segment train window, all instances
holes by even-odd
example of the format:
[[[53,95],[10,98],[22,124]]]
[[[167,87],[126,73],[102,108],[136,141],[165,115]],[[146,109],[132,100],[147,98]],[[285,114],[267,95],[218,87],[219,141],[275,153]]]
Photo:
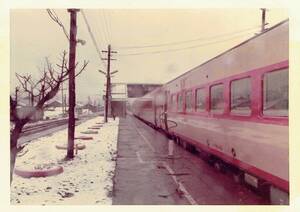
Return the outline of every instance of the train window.
[[[196,92],[196,111],[204,111],[205,109],[205,91],[202,87],[202,89],[197,89]]]
[[[183,101],[182,94],[178,94],[177,109],[178,112],[182,112],[183,110]]]
[[[235,80],[231,82],[231,112],[235,114],[248,115],[252,114],[251,113],[251,101],[250,97],[251,89],[251,82],[250,78],[245,78],[243,79]]]
[[[152,108],[152,100],[147,100],[142,103],[142,106],[144,109],[148,109]]]
[[[187,93],[186,91],[185,100],[186,112],[191,112],[193,108],[192,107],[192,91],[188,91]]]
[[[267,73],[264,75],[263,84],[263,114],[265,115],[278,116],[288,116],[288,69],[282,69],[284,70],[280,70]]]
[[[211,102],[211,111],[214,113],[223,113],[224,109],[224,96],[223,94],[224,86],[223,84],[219,84],[211,87],[210,104]]]
[[[170,107],[172,111],[175,111],[176,107],[176,96],[174,93],[171,97],[171,103]]]

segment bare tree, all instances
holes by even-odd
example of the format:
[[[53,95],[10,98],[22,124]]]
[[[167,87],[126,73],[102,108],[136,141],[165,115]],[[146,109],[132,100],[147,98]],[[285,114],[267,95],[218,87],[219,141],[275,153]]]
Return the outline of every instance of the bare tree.
[[[19,90],[30,94],[31,100],[31,104],[32,108],[27,113],[23,114],[19,114],[17,110],[18,101],[17,96],[14,98],[10,95],[10,119],[13,124],[13,128],[11,131],[10,143],[11,159],[10,182],[12,182],[12,177],[15,164],[16,154],[20,151],[22,147],[17,146],[20,135],[25,124],[29,122],[35,116],[38,111],[42,111],[45,103],[49,100],[53,98],[58,93],[60,86],[62,82],[68,80],[69,70],[67,66],[67,53],[68,52],[64,51],[61,56],[61,63],[56,65],[55,69],[46,57],[45,61],[45,65],[43,70],[41,70],[42,74],[39,80],[33,80],[32,76],[28,74],[24,75],[16,74],[18,80],[20,84]],[[78,76],[86,67],[88,63],[86,60],[78,72],[75,76]],[[36,103],[34,103],[34,99],[36,99]],[[77,67],[78,63],[74,66]]]

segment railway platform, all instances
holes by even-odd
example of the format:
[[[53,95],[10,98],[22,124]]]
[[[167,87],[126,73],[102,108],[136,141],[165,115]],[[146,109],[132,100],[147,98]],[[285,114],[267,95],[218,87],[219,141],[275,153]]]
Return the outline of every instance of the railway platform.
[[[117,162],[114,180],[113,201],[113,205],[181,205],[230,204],[239,204],[252,205],[269,204],[268,200],[260,196],[250,189],[234,181],[232,176],[220,172],[197,156],[185,150],[179,146],[170,144],[168,139],[162,134],[149,127],[144,123],[130,115],[125,118],[120,118],[118,141],[118,151]],[[169,156],[173,151],[173,157]]]

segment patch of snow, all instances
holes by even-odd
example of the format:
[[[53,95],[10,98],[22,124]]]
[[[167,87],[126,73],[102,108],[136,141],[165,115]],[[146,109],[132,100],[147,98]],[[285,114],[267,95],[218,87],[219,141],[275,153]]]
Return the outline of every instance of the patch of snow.
[[[75,140],[75,144],[80,143],[86,145],[86,149],[78,151],[73,160],[64,160],[67,150],[60,150],[55,148],[55,145],[67,145],[67,130],[65,129],[57,132],[47,137],[43,137],[32,141],[22,150],[23,154],[16,159],[16,168],[25,169],[37,169],[49,166],[60,165],[64,167],[64,172],[55,176],[36,178],[23,178],[14,174],[11,186],[11,204],[37,205],[70,204],[68,205],[83,204],[112,204],[112,191],[113,183],[112,179],[114,175],[117,146],[118,127],[119,119],[115,120],[111,119],[98,130],[99,134],[92,134],[93,140]],[[97,123],[103,121],[103,117],[98,117],[89,120],[77,126],[75,130],[75,137],[82,136],[81,132],[86,131]]]
[[[45,110],[44,113],[44,118],[42,119],[49,119],[58,118],[62,116],[63,114],[63,108],[61,107],[54,107],[56,108],[52,108],[52,110]]]
[[[87,109],[82,109],[82,114],[92,114],[93,112],[91,110]]]

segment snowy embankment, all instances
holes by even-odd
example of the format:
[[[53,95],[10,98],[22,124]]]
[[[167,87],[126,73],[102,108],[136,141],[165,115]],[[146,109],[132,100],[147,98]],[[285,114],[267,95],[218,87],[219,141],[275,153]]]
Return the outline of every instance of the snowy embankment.
[[[112,197],[113,179],[116,162],[118,127],[119,121],[117,117],[115,121],[111,119],[98,130],[98,134],[82,134],[83,131],[89,131],[88,127],[92,127],[103,121],[103,117],[97,117],[76,126],[75,137],[82,136],[92,136],[93,140],[84,140],[76,139],[74,144],[85,144],[87,148],[78,151],[73,160],[64,160],[67,150],[56,149],[56,145],[63,146],[67,144],[67,129],[59,131],[51,135],[31,141],[19,154],[16,160],[16,169],[37,170],[58,165],[63,166],[64,172],[55,176],[35,178],[24,178],[14,174],[11,186],[11,204],[37,204],[41,205],[62,204],[112,204]]]

